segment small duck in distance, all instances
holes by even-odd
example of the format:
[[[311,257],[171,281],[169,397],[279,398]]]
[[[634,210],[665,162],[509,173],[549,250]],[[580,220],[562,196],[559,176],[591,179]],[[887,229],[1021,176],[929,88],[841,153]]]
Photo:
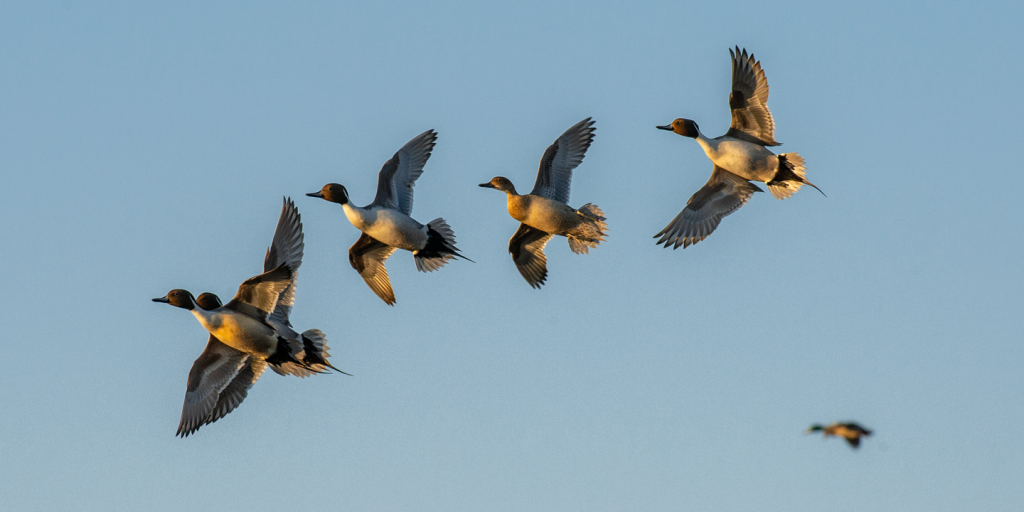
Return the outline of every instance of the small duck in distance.
[[[806,184],[822,191],[805,178],[804,158],[794,152],[775,155],[767,147],[780,145],[774,138],[774,122],[767,105],[769,87],[760,63],[754,56],[736,47],[735,51],[729,49],[732,60],[732,90],[729,99],[732,116],[731,128],[721,137],[707,138],[701,133],[696,122],[682,118],[676,119],[669,125],[656,127],[687,137],[694,138],[714,165],[713,171],[707,183],[690,198],[685,208],[660,232],[653,238],[660,238],[657,243],[675,249],[695,244],[713,233],[723,218],[743,206],[755,192],[764,191],[750,181],[765,182],[773,196],[780,200],[788,198]]]
[[[538,289],[544,284],[547,276],[546,259],[544,248],[554,235],[565,236],[572,251],[577,254],[588,254],[588,248],[595,248],[605,238],[607,226],[603,212],[595,205],[589,203],[576,210],[568,205],[573,170],[580,164],[594,137],[594,120],[587,118],[568,129],[546,150],[541,159],[537,177],[533,190],[529,194],[519,195],[509,179],[499,176],[478,186],[497,189],[507,194],[507,208],[510,215],[522,224],[510,240],[509,251],[520,273],[531,286]]]
[[[412,252],[417,269],[422,272],[431,272],[440,268],[456,257],[471,261],[456,249],[454,233],[442,217],[423,225],[410,217],[413,204],[413,186],[421,174],[435,144],[437,136],[433,130],[428,130],[409,141],[385,163],[379,174],[377,191],[374,201],[365,207],[353,206],[345,187],[335,183],[324,185],[320,191],[305,195],[341,204],[347,218],[362,234],[349,251],[349,262],[376,295],[389,305],[393,305],[396,301],[385,266],[385,262],[398,248]]]
[[[837,422],[826,426],[819,424],[814,424],[805,431],[805,434],[821,431],[824,439],[831,436],[844,438],[854,450],[858,448],[862,437],[869,437],[873,432],[853,422]]]
[[[264,262],[264,274],[249,279],[241,285],[235,298],[225,306],[214,293],[203,293],[194,298],[188,291],[177,289],[154,301],[190,310],[209,333],[208,345],[194,363],[188,377],[185,399],[177,435],[183,437],[193,434],[202,426],[216,421],[234,410],[246,397],[248,391],[268,366],[281,375],[305,376],[325,372],[327,368],[343,373],[328,362],[329,355],[325,334],[314,328],[299,334],[292,329],[288,317],[294,303],[297,269],[301,265],[303,246],[301,219],[293,202],[286,197],[272,243],[267,251]]]

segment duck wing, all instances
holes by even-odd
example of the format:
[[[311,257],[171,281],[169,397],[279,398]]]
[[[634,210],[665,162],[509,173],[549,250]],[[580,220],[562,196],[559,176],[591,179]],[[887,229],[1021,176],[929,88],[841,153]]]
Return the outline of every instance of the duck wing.
[[[363,233],[354,245],[349,249],[349,259],[352,266],[360,275],[375,294],[389,305],[394,305],[395,299],[384,262],[395,252],[396,248],[387,245]]]
[[[870,436],[873,432],[865,428],[854,422],[847,422],[845,423],[840,423],[839,425],[859,434],[866,436]]]
[[[224,307],[253,317],[266,322],[270,312],[274,310],[280,295],[291,284],[294,273],[288,263],[283,263],[274,269],[249,279],[241,284],[235,297]]]
[[[553,235],[522,223],[519,228],[510,240],[509,251],[520,273],[533,288],[539,289],[545,281],[547,276],[545,247]]]
[[[176,435],[186,437],[196,431],[203,425],[215,421],[230,412],[244,400],[248,390],[259,377],[266,365],[261,361],[254,361],[252,356],[227,346],[211,335],[204,350],[194,363],[188,376],[186,393],[179,425]]]
[[[581,162],[594,137],[594,122],[591,118],[587,118],[568,129],[546,150],[540,162],[537,179],[531,194],[542,196],[568,204],[572,176],[572,172]]]
[[[727,136],[766,146],[779,146],[774,137],[774,122],[767,105],[769,87],[763,70],[753,54],[748,55],[746,50],[736,47],[735,51],[729,49],[732,60],[732,91],[729,98],[732,120]]]
[[[389,160],[383,166],[379,174],[377,193],[374,200],[371,204],[394,209],[410,216],[413,204],[413,186],[421,174],[435,144],[437,134],[432,130],[428,130],[409,141]]]
[[[282,209],[272,242],[266,253],[264,263],[264,272],[270,271],[285,263],[294,271],[289,284],[279,295],[276,306],[269,316],[271,320],[290,327],[289,315],[294,304],[297,279],[297,271],[301,265],[302,261],[304,245],[301,218],[293,201],[289,198],[285,198]]]
[[[246,397],[248,391],[259,378],[268,366],[264,359],[250,356],[246,362],[227,386],[221,392],[216,404],[204,424],[212,423],[225,416],[239,406]]]
[[[656,244],[665,244],[666,248],[670,246],[677,249],[681,244],[684,248],[702,240],[714,232],[722,218],[729,215],[746,203],[754,192],[762,192],[760,188],[741,177],[715,166],[709,181],[688,200],[687,205],[655,238],[662,237]]]

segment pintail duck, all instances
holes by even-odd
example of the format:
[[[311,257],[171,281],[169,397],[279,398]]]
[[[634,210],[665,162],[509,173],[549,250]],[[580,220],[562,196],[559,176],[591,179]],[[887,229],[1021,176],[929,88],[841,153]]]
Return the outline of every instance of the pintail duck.
[[[472,261],[462,255],[456,247],[454,233],[442,217],[423,225],[410,217],[413,204],[413,187],[434,147],[437,135],[433,130],[428,130],[408,142],[383,166],[379,174],[377,193],[373,202],[365,207],[352,206],[345,186],[334,183],[324,185],[320,191],[305,195],[341,204],[349,221],[363,233],[349,251],[349,259],[351,264],[377,296],[390,306],[396,302],[384,263],[398,248],[413,252],[417,270],[429,273],[444,266],[448,261],[457,257]]]
[[[500,190],[507,194],[507,208],[510,215],[522,224],[510,240],[509,251],[520,273],[532,287],[539,289],[547,278],[545,247],[553,235],[565,236],[572,251],[577,254],[588,254],[588,248],[594,248],[605,238],[607,226],[603,212],[595,205],[589,203],[576,210],[568,205],[572,172],[581,162],[594,137],[594,121],[589,117],[568,129],[546,150],[541,159],[537,178],[533,189],[529,194],[519,195],[509,179],[499,176],[478,186]]]
[[[734,51],[730,49],[732,60],[732,90],[729,100],[732,116],[731,128],[724,135],[712,139],[704,136],[694,121],[681,118],[658,128],[696,139],[714,165],[710,180],[689,199],[686,207],[655,238],[660,238],[657,243],[676,248],[697,243],[713,233],[722,219],[735,211],[747,202],[753,193],[764,191],[750,181],[765,182],[774,197],[781,200],[789,197],[806,184],[822,191],[805,179],[805,167],[803,158],[795,152],[775,155],[766,147],[780,145],[774,138],[774,121],[767,107],[769,88],[764,72],[754,55],[738,48]]]
[[[869,437],[873,432],[853,422],[837,422],[827,426],[823,426],[819,424],[814,424],[805,431],[806,434],[819,431],[823,432],[823,439],[831,436],[840,437],[846,440],[854,450],[858,448],[862,437]]]
[[[186,395],[176,436],[187,437],[203,425],[215,422],[235,409],[246,397],[248,391],[269,365],[277,373],[302,377],[323,372],[327,367],[340,372],[328,362],[329,348],[322,332],[313,328],[299,335],[291,327],[287,317],[294,302],[296,269],[301,263],[303,245],[300,219],[293,202],[286,199],[273,241],[265,258],[265,272],[244,282],[233,300],[224,306],[215,294],[205,292],[195,299],[187,290],[176,289],[152,301],[170,304],[191,311],[210,334],[206,348],[193,365],[188,377]]]

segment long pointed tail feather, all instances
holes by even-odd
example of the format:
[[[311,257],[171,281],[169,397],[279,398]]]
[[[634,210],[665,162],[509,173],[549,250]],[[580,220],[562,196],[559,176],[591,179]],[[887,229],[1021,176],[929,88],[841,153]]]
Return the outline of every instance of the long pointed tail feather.
[[[798,154],[793,152],[791,153],[783,153],[778,155],[779,165],[778,170],[772,180],[766,183],[772,195],[778,199],[785,199],[790,197],[800,189],[805,184],[814,188],[825,196],[824,192],[818,187],[805,178],[806,170],[804,159]]]

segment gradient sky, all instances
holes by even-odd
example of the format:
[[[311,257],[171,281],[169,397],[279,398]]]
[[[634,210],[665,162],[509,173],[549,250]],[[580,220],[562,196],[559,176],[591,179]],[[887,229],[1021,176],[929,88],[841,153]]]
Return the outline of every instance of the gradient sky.
[[[506,4],[373,2],[363,6],[321,3],[5,2],[0,10],[0,199],[5,369],[0,375],[0,508],[7,510],[451,510],[939,511],[1020,510],[1024,507],[1024,371],[1024,218],[1019,209],[1023,107],[1013,91],[1024,81],[1020,2],[780,2],[515,2]],[[284,195],[296,199],[307,242],[292,322],[327,333],[335,365],[353,374],[296,379],[267,372],[235,412],[186,439],[175,438],[188,370],[205,345],[206,333],[189,313],[149,301],[176,287],[230,298],[243,280],[260,272]],[[654,128],[677,117],[693,118],[712,137],[728,129],[729,47],[752,50],[767,70],[777,139],[806,158],[809,176],[829,197],[807,188],[784,202],[759,193],[704,242],[684,250],[664,250],[652,240],[710,175],[711,165],[695,142]],[[302,196],[329,182],[344,183],[357,205],[372,201],[379,167],[406,141],[432,127],[439,141],[416,187],[415,219],[447,218],[468,258],[430,274],[417,273],[409,253],[398,252],[387,262],[398,305],[380,302],[347,263],[347,249],[359,236],[337,205]],[[515,227],[500,193],[476,186],[499,174],[529,190],[542,152],[565,129],[589,115],[596,119],[596,139],[574,177],[571,205],[595,202],[608,215],[609,239],[585,257],[572,254],[561,237],[548,245],[549,280],[540,292],[525,284],[506,251]],[[810,423],[854,419],[877,432],[857,450],[801,433]]]

